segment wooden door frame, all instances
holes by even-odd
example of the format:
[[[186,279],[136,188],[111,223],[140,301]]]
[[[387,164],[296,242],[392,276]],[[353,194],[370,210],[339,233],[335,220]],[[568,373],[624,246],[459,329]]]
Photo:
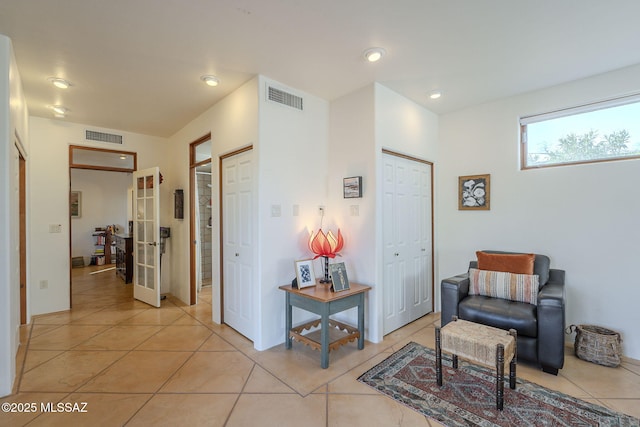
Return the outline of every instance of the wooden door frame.
[[[211,139],[211,134],[210,132],[205,135],[190,143],[189,146],[189,233],[190,238],[189,243],[190,284],[190,297],[189,304],[194,305],[197,301],[196,264],[196,247],[194,241],[196,240],[195,231],[196,227],[195,210],[196,203],[195,196],[195,187],[197,184],[195,178],[195,173],[198,166],[204,165],[212,162],[211,156],[208,160],[197,162],[196,155],[196,150],[197,146]]]
[[[102,171],[121,172],[133,173],[133,172],[137,171],[137,152],[90,147],[74,145],[69,145],[68,150],[69,166],[68,171],[69,181],[68,203],[69,245],[68,260],[69,258],[69,308],[71,309],[73,305],[72,282],[73,282],[72,273],[72,229],[71,204],[71,169],[85,169]],[[73,158],[73,149],[78,149],[89,150],[107,153],[125,154],[129,154],[133,156],[133,168],[119,168],[104,166],[90,165],[74,163]]]
[[[435,279],[435,256],[434,249],[435,245],[434,238],[434,230],[435,226],[434,213],[434,171],[435,167],[434,163],[429,161],[412,156],[386,149],[382,149],[382,154],[384,154],[409,160],[428,165],[430,166],[430,187],[431,207],[430,205],[431,213],[431,290],[431,312],[434,312],[435,302],[434,303],[435,297],[434,293],[435,285],[434,281]]]
[[[220,311],[220,323],[224,325],[224,261],[223,263],[224,255],[224,234],[223,230],[224,220],[223,197],[223,161],[228,158],[244,153],[253,149],[253,145],[249,145],[247,146],[219,156],[218,174],[219,192],[219,242],[219,261],[220,269],[219,267]]]
[[[27,294],[26,290],[27,278],[27,253],[26,248],[27,244],[26,233],[26,160],[18,148],[19,160],[19,247],[19,265],[20,271],[19,275],[20,297],[20,324],[23,325],[27,323]]]

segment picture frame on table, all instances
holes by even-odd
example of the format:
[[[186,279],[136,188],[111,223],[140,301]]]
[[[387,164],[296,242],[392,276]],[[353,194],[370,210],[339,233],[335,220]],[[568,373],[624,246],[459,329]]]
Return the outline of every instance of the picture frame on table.
[[[331,277],[332,285],[332,289],[334,292],[338,292],[350,289],[350,287],[345,265],[343,261],[339,263],[329,264],[329,268]]]
[[[302,289],[307,287],[316,286],[316,278],[314,272],[312,259],[305,259],[301,260],[295,261],[295,268],[297,284],[297,289]]]

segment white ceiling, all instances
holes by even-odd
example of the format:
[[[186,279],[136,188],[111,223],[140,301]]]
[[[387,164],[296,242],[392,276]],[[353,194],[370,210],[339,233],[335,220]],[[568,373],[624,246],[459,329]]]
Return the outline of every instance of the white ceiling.
[[[65,120],[89,125],[167,137],[258,73],[294,88],[330,100],[377,81],[439,114],[640,63],[640,0],[320,0],[0,0],[0,33],[11,37],[31,116],[53,117],[47,106],[60,103],[70,110]],[[387,54],[380,63],[366,64],[361,52],[374,45],[386,48]],[[46,79],[54,75],[70,80],[75,85],[64,91],[53,87]],[[216,74],[222,82],[217,88],[206,87],[199,77],[204,74]],[[429,100],[427,94],[436,88],[444,93],[438,101]]]

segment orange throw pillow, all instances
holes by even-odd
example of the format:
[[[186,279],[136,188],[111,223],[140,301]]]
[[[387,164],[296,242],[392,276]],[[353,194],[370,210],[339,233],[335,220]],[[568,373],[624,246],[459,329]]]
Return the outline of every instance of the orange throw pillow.
[[[507,272],[515,274],[522,274],[533,275],[534,267],[535,254],[495,254],[478,251],[476,253],[478,261],[478,269],[503,272]]]

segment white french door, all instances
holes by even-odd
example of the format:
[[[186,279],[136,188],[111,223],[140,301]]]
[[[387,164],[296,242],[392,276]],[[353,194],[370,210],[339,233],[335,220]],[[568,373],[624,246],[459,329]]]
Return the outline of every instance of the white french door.
[[[254,222],[253,179],[252,150],[243,152],[223,159],[222,163],[223,259],[223,266],[224,322],[249,339],[253,340],[255,331],[254,296],[256,292],[252,285],[255,283],[253,262],[254,256]]]
[[[432,261],[432,235],[431,164],[412,160],[388,154],[383,154],[383,262],[384,266],[383,301],[384,312],[383,333],[387,334],[419,318],[433,310],[432,297],[433,266]]]
[[[160,247],[159,224],[159,167],[133,172],[134,204],[134,267],[133,280],[134,298],[156,307],[160,307]]]

